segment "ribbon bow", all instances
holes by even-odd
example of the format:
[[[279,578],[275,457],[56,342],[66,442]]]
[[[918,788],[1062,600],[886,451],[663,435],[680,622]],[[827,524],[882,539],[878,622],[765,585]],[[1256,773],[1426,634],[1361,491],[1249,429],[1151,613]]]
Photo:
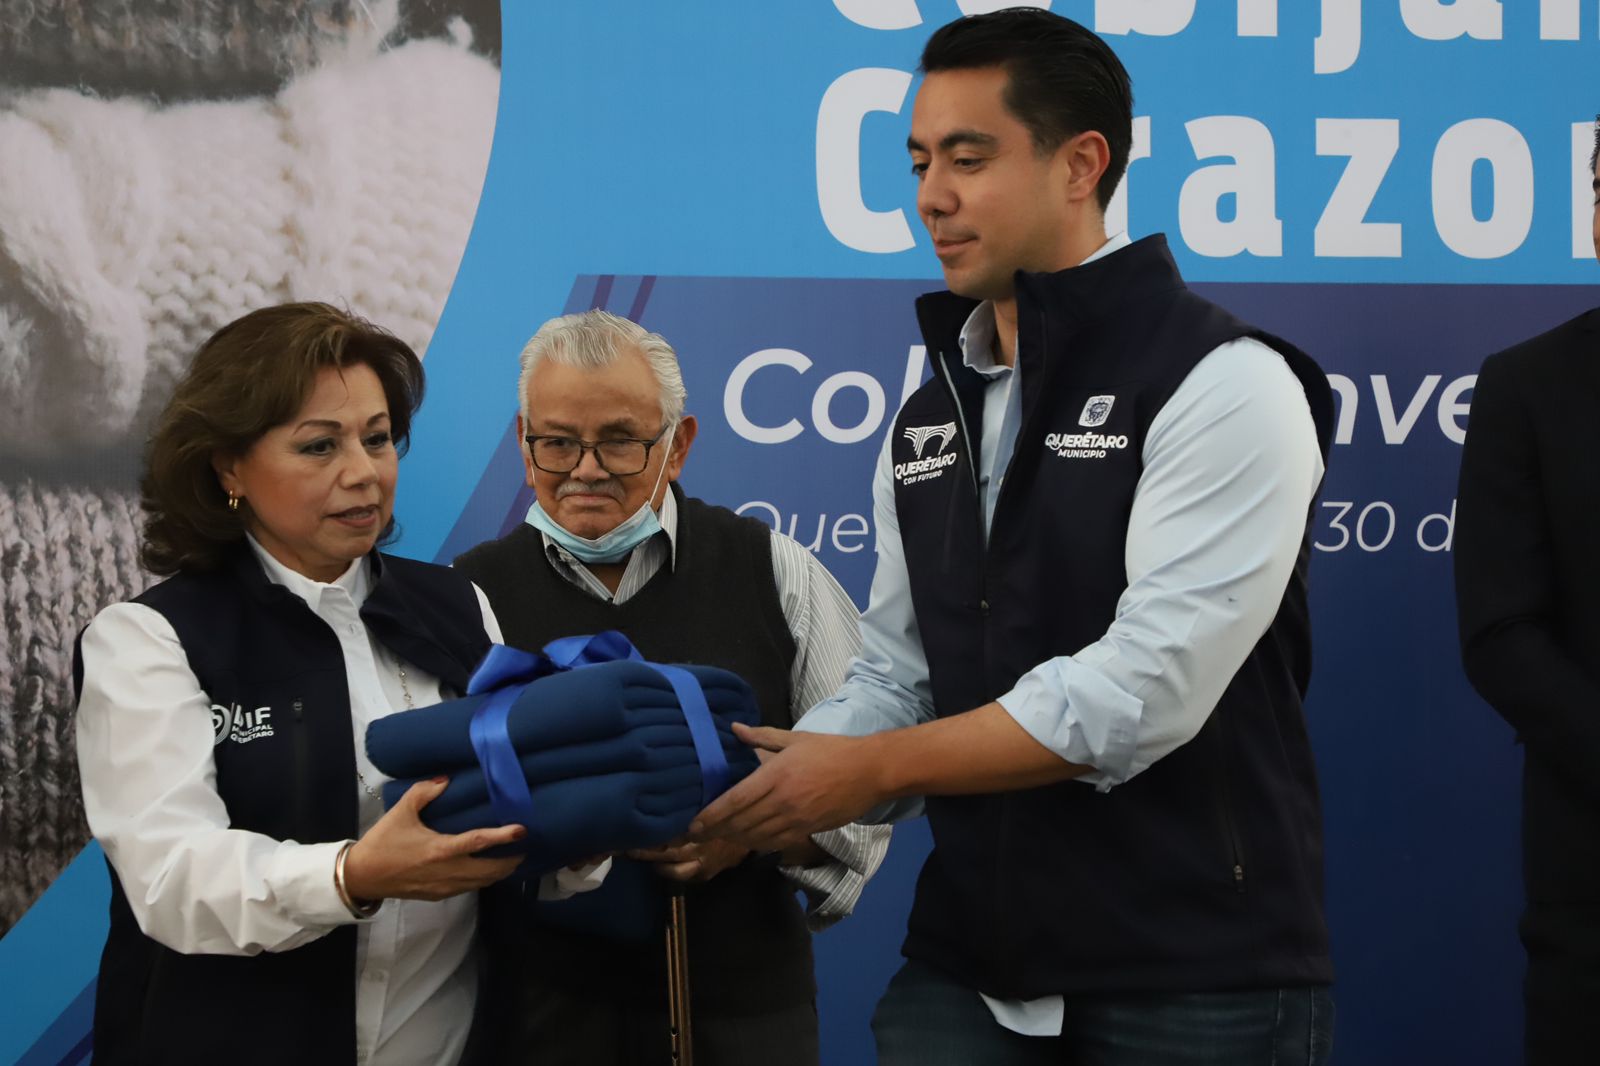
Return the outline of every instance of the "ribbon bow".
[[[594,635],[562,638],[545,645],[541,655],[495,643],[468,682],[467,695],[489,695],[475,711],[470,724],[470,739],[483,771],[490,805],[500,823],[530,826],[535,815],[531,793],[508,733],[508,716],[512,705],[527,685],[554,673],[616,661],[637,661],[666,677],[680,703],[701,771],[702,805],[708,804],[725,789],[730,771],[703,693],[694,675],[679,667],[646,661],[625,635],[612,629]]]

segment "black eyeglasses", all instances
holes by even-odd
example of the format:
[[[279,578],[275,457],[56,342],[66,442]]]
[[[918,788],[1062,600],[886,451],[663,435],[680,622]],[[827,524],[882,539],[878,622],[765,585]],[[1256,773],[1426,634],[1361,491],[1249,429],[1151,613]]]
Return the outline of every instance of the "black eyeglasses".
[[[650,450],[666,432],[666,426],[653,439],[614,438],[593,442],[567,436],[547,435],[526,435],[523,440],[528,444],[534,465],[540,470],[551,473],[569,473],[579,465],[586,451],[593,451],[600,466],[612,476],[628,476],[642,472],[648,464]]]

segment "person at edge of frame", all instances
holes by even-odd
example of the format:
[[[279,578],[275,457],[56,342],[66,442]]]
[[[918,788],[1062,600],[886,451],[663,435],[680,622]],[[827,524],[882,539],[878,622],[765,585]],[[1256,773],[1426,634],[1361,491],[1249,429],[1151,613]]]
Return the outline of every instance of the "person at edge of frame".
[[[1332,418],[1331,388],[1314,360],[1187,290],[1162,237],[1106,236],[1104,216],[1130,155],[1131,80],[1109,46],[1075,21],[1035,9],[1009,9],[955,20],[927,40],[908,142],[919,207],[950,290],[920,298],[916,311],[935,372],[899,411],[873,481],[879,556],[858,659],[838,694],[811,711],[793,732],[740,731],[774,756],[697,818],[690,837],[773,849],[830,825],[927,813],[935,843],[916,888],[904,956],[873,1017],[880,1061],[890,1065],[1078,1063],[1105,1065],[1324,1063],[1331,1050],[1333,976],[1324,916],[1320,805],[1302,703],[1309,679],[1308,520],[1324,471]]]
[[[455,568],[484,589],[510,644],[536,650],[557,637],[619,629],[651,660],[701,663],[733,670],[753,685],[765,725],[781,728],[837,687],[859,646],[857,609],[809,550],[762,524],[686,495],[677,484],[696,434],[675,352],[665,339],[622,317],[596,310],[547,321],[522,351],[518,427],[527,484],[536,492],[525,523],[502,539],[475,547],[455,560]],[[792,840],[780,856],[757,857],[734,843],[677,841],[620,859],[609,880],[587,903],[616,909],[640,906],[626,889],[644,879],[646,902],[674,881],[686,885],[693,1051],[698,1066],[815,1066],[820,1053],[809,929],[821,929],[847,915],[888,848],[888,827],[846,826]],[[668,1060],[667,968],[660,935],[631,941],[560,920],[557,908],[525,904],[504,884],[485,895],[485,921],[500,1028],[497,1061],[615,1066]],[[809,899],[803,915],[794,895],[797,886]]]
[[[1595,552],[1594,504],[1598,482],[1586,442],[1595,390],[1600,387],[1600,310],[1591,310],[1541,335],[1486,358],[1477,379],[1459,476],[1454,555],[1459,631],[1464,667],[1472,686],[1515,729],[1524,751],[1522,810],[1523,876],[1526,900],[1519,930],[1528,958],[1524,987],[1526,1062],[1533,1066],[1589,1061],[1595,1054],[1591,1011],[1600,991],[1600,714],[1600,557]],[[1600,253],[1600,128],[1599,119],[1590,164],[1596,195],[1593,234]]]

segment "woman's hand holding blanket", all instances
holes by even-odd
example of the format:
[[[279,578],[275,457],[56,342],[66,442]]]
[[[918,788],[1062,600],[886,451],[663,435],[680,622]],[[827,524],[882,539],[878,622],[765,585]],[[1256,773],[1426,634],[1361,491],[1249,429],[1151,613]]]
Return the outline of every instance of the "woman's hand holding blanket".
[[[419,814],[425,806],[444,791],[448,781],[443,777],[415,783],[348,851],[344,868],[344,885],[354,900],[367,902],[390,898],[438,900],[486,887],[514,872],[521,858],[480,858],[478,852],[519,841],[526,836],[526,828],[516,825],[493,828],[480,828],[457,834],[440,834],[424,825]]]

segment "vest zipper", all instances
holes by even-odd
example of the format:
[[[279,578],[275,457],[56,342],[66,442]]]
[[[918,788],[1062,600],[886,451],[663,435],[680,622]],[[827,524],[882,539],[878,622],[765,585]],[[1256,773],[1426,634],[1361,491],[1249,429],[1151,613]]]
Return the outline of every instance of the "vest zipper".
[[[959,424],[963,451],[965,456],[974,493],[975,508],[979,535],[979,584],[980,600],[978,606],[980,614],[986,620],[991,610],[987,598],[987,550],[988,530],[984,522],[984,509],[972,441],[961,402],[948,368],[946,352],[939,350],[937,364]]]
[[[309,799],[308,780],[309,742],[303,712],[303,698],[298,696],[291,701],[291,709],[294,720],[293,764],[292,780],[294,809],[296,813],[294,833],[298,836],[309,832]]]
[[[1242,851],[1232,808],[1230,791],[1226,781],[1226,772],[1224,769],[1224,779],[1222,801],[1224,821],[1229,844],[1232,863],[1231,873],[1235,891],[1241,895],[1246,891],[1245,870],[1242,861]]]
[[[1242,850],[1233,811],[1230,776],[1226,751],[1226,741],[1222,734],[1221,723],[1213,714],[1213,723],[1215,727],[1219,795],[1218,799],[1232,863],[1231,871],[1235,892],[1242,894],[1246,891],[1245,870],[1242,859]]]

